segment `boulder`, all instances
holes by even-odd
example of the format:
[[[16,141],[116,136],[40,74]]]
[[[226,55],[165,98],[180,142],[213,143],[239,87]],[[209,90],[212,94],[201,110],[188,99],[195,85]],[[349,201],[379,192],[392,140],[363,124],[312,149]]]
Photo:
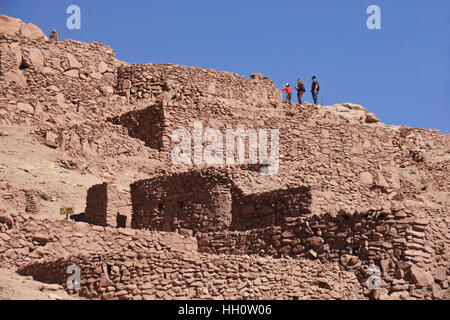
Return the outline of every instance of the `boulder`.
[[[103,77],[101,73],[95,72],[93,72],[90,76],[95,79],[99,80],[103,78],[101,77]]]
[[[360,182],[365,185],[368,186],[372,186],[373,184],[373,177],[371,173],[369,172],[362,172],[360,176]]]
[[[350,103],[342,103],[341,105],[352,110],[357,110],[362,111],[367,113],[369,111],[366,109],[362,106],[358,104]]]
[[[29,24],[22,24],[20,31],[21,35],[31,40],[48,40],[44,33],[40,28],[35,25],[31,23],[27,23]]]
[[[77,78],[79,77],[79,73],[77,69],[72,69],[70,70],[69,70],[65,72],[64,73],[65,76]]]
[[[0,15],[0,35],[9,36],[13,36],[20,32],[23,22],[19,19],[9,17],[4,15]]]
[[[313,247],[318,247],[324,243],[324,240],[320,237],[315,236],[309,239],[309,244]]]
[[[47,131],[45,137],[45,144],[50,147],[55,148],[57,147],[57,143],[58,135],[50,131]]]
[[[14,223],[13,219],[9,214],[2,210],[0,210],[0,223],[3,223],[9,225],[7,226],[12,226]]]
[[[436,280],[441,281],[446,281],[447,279],[447,268],[443,267],[438,267],[435,271],[435,272],[434,276]]]
[[[27,82],[27,79],[21,70],[17,70],[15,71],[10,71],[6,72],[3,78],[4,82],[7,84],[13,82],[19,85],[20,86],[26,86]]]
[[[72,69],[79,69],[83,67],[81,63],[71,54],[68,53],[67,55],[69,70]],[[77,71],[77,75],[78,77],[78,73]]]
[[[44,245],[49,242],[49,236],[45,234],[41,233],[37,233],[32,236],[32,240],[37,242],[42,245]]]
[[[20,102],[18,103],[17,103],[16,107],[18,111],[21,111],[32,114],[34,113],[34,107],[29,104]]]
[[[44,57],[40,49],[35,48],[31,48],[29,54],[24,57],[24,59],[23,63],[28,67],[33,67],[36,71],[40,71],[43,69],[44,63]]]
[[[411,278],[414,284],[419,287],[429,287],[427,286],[434,284],[434,280],[430,273],[414,265],[410,268],[410,272]]]
[[[368,123],[376,123],[380,122],[380,121],[377,116],[373,113],[367,113],[366,116],[365,122]]]
[[[102,74],[106,72],[108,68],[107,67],[106,63],[103,61],[101,61],[98,66],[98,72]]]

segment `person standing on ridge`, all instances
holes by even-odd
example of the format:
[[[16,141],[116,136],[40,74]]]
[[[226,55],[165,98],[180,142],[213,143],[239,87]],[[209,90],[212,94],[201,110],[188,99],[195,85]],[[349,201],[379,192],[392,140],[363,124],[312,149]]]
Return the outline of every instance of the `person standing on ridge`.
[[[314,100],[314,105],[317,105],[318,94],[320,90],[320,87],[316,77],[314,75],[312,78],[312,86],[311,90],[312,96]]]
[[[286,103],[287,101],[290,105],[291,103],[291,97],[292,91],[289,83],[287,83],[283,89],[282,90],[282,91],[286,91]]]
[[[302,105],[302,97],[305,91],[305,87],[301,80],[302,79],[298,79],[298,83],[297,88],[296,86],[298,100],[300,105]]]

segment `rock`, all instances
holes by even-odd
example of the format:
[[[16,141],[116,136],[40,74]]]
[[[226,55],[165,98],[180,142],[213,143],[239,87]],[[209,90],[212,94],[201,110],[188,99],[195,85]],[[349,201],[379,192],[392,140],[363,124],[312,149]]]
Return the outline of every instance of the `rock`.
[[[286,254],[289,254],[291,251],[291,247],[288,245],[280,249],[280,253],[288,255]]]
[[[372,290],[370,293],[370,298],[374,300],[387,300],[389,299],[388,290],[384,288],[379,288],[381,289]]]
[[[83,67],[81,63],[79,62],[78,61],[73,55],[68,53],[67,56],[69,69],[67,70],[74,69],[79,69]],[[77,78],[78,76],[78,70],[77,72]]]
[[[194,236],[193,235],[193,230],[192,230],[181,228],[179,231],[180,234],[183,235],[190,237]]]
[[[59,71],[56,70],[50,67],[43,67],[42,72],[42,73],[46,74],[50,74],[54,75],[59,74]]]
[[[373,177],[371,173],[369,172],[362,172],[360,176],[360,182],[365,185],[368,186],[372,186],[373,184]]]
[[[380,121],[374,113],[367,113],[366,116],[365,122],[368,123],[376,123],[380,122]]]
[[[0,210],[0,223],[2,223],[6,224],[11,227],[14,223],[13,219],[9,214],[4,211]],[[1,19],[1,15],[0,17]]]
[[[39,290],[44,291],[54,291],[63,290],[64,288],[64,287],[58,284],[42,284],[41,286],[40,284]]]
[[[50,131],[47,131],[45,137],[45,144],[48,146],[52,148],[57,148],[58,144],[57,142],[58,136],[58,135]]]
[[[103,77],[101,73],[95,72],[93,72],[90,76],[94,79],[100,80]]]
[[[368,112],[367,109],[366,109],[362,106],[358,104],[350,103],[342,103],[341,105],[348,108],[352,110],[356,110],[366,112],[366,113]]]
[[[64,73],[65,76],[77,78],[79,77],[79,73],[77,69],[72,69],[70,70],[69,70],[65,72]]]
[[[414,265],[410,268],[410,272],[411,278],[414,284],[419,287],[426,287],[434,283],[434,281],[431,275],[427,272]]]
[[[107,287],[114,286],[114,282],[113,282],[108,278],[106,277],[102,277],[99,281],[98,286],[101,288],[105,288]]]
[[[123,90],[127,90],[131,88],[132,86],[132,84],[130,80],[125,79],[122,84],[122,88]]]
[[[15,62],[13,67],[16,69],[19,69],[23,61],[22,49],[19,43],[12,43],[8,46],[10,47],[8,49],[7,46],[3,47],[3,46],[0,47],[3,52],[7,52],[9,51],[8,55],[15,57],[14,62]]]
[[[312,249],[307,252],[311,255],[311,257],[315,259],[316,257],[317,259],[317,253],[313,250]]]
[[[24,58],[24,62],[27,67],[32,67],[37,71],[42,71],[44,64],[44,57],[40,49],[35,48],[31,48],[29,54]]]
[[[311,246],[316,248],[322,245],[324,242],[323,238],[315,236],[309,239],[309,243]]]
[[[19,19],[14,18],[3,15],[0,15],[0,35],[11,36],[13,36],[20,32],[23,22]]]
[[[55,29],[53,29],[50,34],[50,41],[54,42],[58,42],[58,34]]]
[[[47,87],[47,91],[48,90],[56,92],[58,92],[61,90],[55,85],[49,85],[51,86]]]
[[[339,104],[337,104],[333,105],[333,106],[329,108],[329,110],[334,111],[339,113],[348,112],[349,112],[350,109],[344,106]]]
[[[295,237],[295,233],[293,231],[287,230],[288,231],[284,231],[281,236],[283,238],[293,238]]]
[[[18,70],[14,71],[10,71],[6,72],[3,79],[6,84],[13,82],[21,86],[26,86],[27,82],[27,80],[25,76],[21,70]]]
[[[34,107],[29,104],[20,102],[18,103],[17,103],[16,107],[18,111],[27,112],[25,113],[33,114],[34,112]]]
[[[31,23],[27,23],[29,24],[22,24],[21,30],[20,31],[22,35],[23,36],[31,40],[48,40],[44,33],[40,28],[35,25]]]
[[[49,242],[49,236],[45,234],[41,233],[37,233],[32,236],[32,240],[37,242],[41,245],[44,245]]]
[[[414,222],[414,224],[422,226],[427,226],[429,223],[429,219],[427,218],[422,218],[420,219],[416,219]]]
[[[105,62],[103,61],[101,61],[98,66],[98,72],[102,74],[106,72],[108,68]]]
[[[64,95],[62,93],[58,93],[55,98],[56,100],[56,104],[61,107],[65,107],[66,106],[65,99]]]
[[[391,293],[389,297],[394,300],[400,300],[400,299],[404,300],[408,298],[409,296],[409,292],[407,291],[399,291],[397,292]]]
[[[443,267],[438,267],[435,271],[434,276],[435,280],[440,281],[446,281],[447,279],[447,268]]]
[[[128,236],[134,236],[135,234],[135,230],[131,229],[121,228],[118,229],[119,234],[125,235]]]

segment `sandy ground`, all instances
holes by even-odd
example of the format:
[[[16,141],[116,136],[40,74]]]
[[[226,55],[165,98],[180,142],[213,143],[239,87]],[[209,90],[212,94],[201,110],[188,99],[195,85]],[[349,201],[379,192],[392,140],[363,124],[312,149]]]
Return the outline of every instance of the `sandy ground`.
[[[80,300],[81,298],[67,294],[61,286],[57,285],[51,285],[38,282],[31,279],[31,277],[24,277],[17,274],[14,271],[0,268],[0,300]]]
[[[47,200],[41,200],[41,209],[38,218],[65,219],[65,216],[59,216],[60,207],[74,207],[76,215],[85,211],[87,190],[93,185],[113,181],[120,190],[129,191],[130,183],[147,177],[155,168],[161,167],[160,161],[143,157],[124,158],[112,159],[102,169],[79,159],[71,159],[67,153],[49,147],[29,132],[34,128],[29,127],[9,126],[0,126],[0,179],[7,181],[16,189],[34,189],[46,195]],[[81,168],[66,168],[64,164],[73,160],[78,161]]]
[[[52,198],[47,201],[41,201],[42,208],[40,216],[43,218],[51,218],[64,219],[59,214],[59,208],[68,206],[70,207],[74,206],[77,213],[83,212],[85,207],[85,197],[88,188],[95,184],[103,182],[98,178],[90,173],[81,174],[74,170],[69,170],[62,167],[59,163],[64,156],[62,153],[46,146],[30,135],[30,128],[20,127],[1,127],[2,131],[9,135],[0,137],[0,179],[4,179],[17,189],[36,189]]]

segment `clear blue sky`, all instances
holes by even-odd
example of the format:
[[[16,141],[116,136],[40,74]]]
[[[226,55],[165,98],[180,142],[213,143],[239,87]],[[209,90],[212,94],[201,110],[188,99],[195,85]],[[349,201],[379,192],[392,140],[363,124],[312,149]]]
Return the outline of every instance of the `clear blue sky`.
[[[449,59],[450,55],[450,0],[394,0],[315,0],[303,1],[229,0],[225,1],[207,0],[123,1],[9,0],[1,0],[0,13],[16,17],[39,26],[48,34],[53,27],[58,31],[60,39],[70,38],[87,42],[99,41],[109,45],[116,51],[116,57],[129,63],[166,62],[182,65],[198,66],[247,75],[256,72],[269,76],[280,89],[287,82],[294,84],[299,76],[307,85],[306,101],[312,101],[309,92],[312,74],[317,76],[321,86],[321,95],[327,104],[346,102],[359,103],[378,115],[384,123],[438,129],[445,133],[450,133]],[[366,27],[367,7],[373,4],[381,6],[381,30],[370,30]],[[68,30],[66,9],[71,3],[81,7],[81,30]]]

